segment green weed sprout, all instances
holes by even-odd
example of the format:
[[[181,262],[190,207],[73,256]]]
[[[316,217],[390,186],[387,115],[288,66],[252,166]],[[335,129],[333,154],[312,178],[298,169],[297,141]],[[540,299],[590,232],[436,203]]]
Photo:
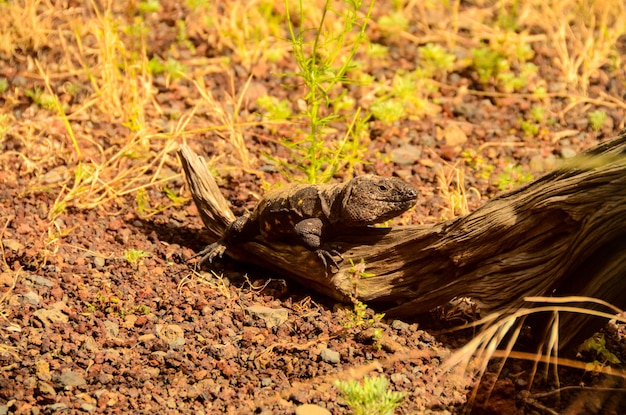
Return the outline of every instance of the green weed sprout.
[[[528,182],[534,179],[531,173],[524,170],[524,168],[520,165],[507,165],[499,175],[495,183],[499,190],[503,191]]]
[[[382,16],[377,22],[379,27],[382,32],[389,35],[408,30],[409,26],[409,20],[407,19],[402,11],[395,11],[388,15]]]
[[[453,54],[448,52],[445,48],[437,44],[430,43],[418,48],[418,49],[421,60],[420,65],[428,76],[438,73],[446,73],[454,69],[454,65],[457,57]]]
[[[304,27],[306,19],[302,0],[299,1],[299,26],[296,27],[289,11],[288,0],[286,0],[287,18],[294,58],[299,68],[298,72],[285,74],[300,79],[304,92],[303,100],[306,104],[304,112],[294,119],[300,118],[306,126],[305,137],[301,140],[282,140],[283,144],[290,150],[295,160],[295,164],[280,163],[286,175],[292,178],[295,171],[299,170],[305,173],[307,182],[311,183],[328,182],[339,169],[351,170],[352,166],[360,160],[360,152],[359,139],[366,127],[367,115],[362,115],[358,109],[350,118],[337,103],[342,101],[347,92],[345,84],[355,83],[346,74],[355,67],[353,59],[362,41],[366,38],[365,30],[375,1],[371,0],[363,18],[358,16],[364,0],[349,0],[344,2],[345,10],[341,11],[327,0],[322,11],[322,17],[314,29]],[[332,122],[345,122],[348,127],[344,138],[335,143],[329,144],[325,138]],[[342,24],[341,30],[335,29],[326,22],[331,12]]]
[[[585,341],[579,348],[577,355],[578,358],[582,358],[582,353],[587,352],[593,360],[586,365],[587,371],[592,371],[610,364],[615,365],[619,365],[621,362],[616,355],[606,348],[606,340],[604,334],[597,334],[596,334]]]
[[[400,119],[406,115],[405,106],[401,101],[393,99],[381,100],[383,101],[376,102],[372,105],[370,109],[375,118],[380,120],[387,124],[390,124]]]
[[[605,111],[599,110],[595,110],[597,111],[590,112],[588,115],[588,119],[590,123],[591,127],[594,131],[599,131],[602,126],[607,118],[607,114]]]
[[[264,110],[263,114],[267,119],[272,120],[278,120],[283,121],[287,119],[292,116],[292,113],[289,101],[285,99],[279,100],[276,98],[268,95],[264,95],[257,99],[256,104]]]
[[[404,398],[404,394],[399,392],[388,390],[389,383],[384,376],[378,376],[376,377],[365,377],[361,383],[354,380],[342,381],[338,380],[334,384],[344,396],[345,401],[351,409],[351,414],[356,415],[392,415]]]
[[[134,264],[138,262],[140,259],[145,258],[150,256],[150,254],[144,251],[134,249],[130,249],[130,250],[125,251],[124,256],[126,260],[130,263]]]

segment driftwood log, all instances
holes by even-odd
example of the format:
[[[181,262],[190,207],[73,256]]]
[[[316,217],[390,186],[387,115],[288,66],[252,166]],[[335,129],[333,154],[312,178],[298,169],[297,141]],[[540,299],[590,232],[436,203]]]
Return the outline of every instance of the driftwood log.
[[[491,199],[480,208],[465,216],[432,225],[357,229],[338,236],[333,242],[345,258],[336,274],[328,274],[315,254],[302,247],[266,241],[260,238],[225,253],[230,257],[270,269],[337,300],[347,302],[354,296],[389,315],[407,318],[424,313],[457,297],[467,296],[479,300],[484,310],[505,312],[523,306],[524,297],[578,295],[603,299],[623,309],[626,305],[626,129],[616,137],[581,154],[554,171],[530,183]],[[179,153],[193,197],[208,232],[217,240],[234,217],[202,159],[185,146],[181,146]],[[560,318],[569,327],[561,334],[561,345],[565,346],[582,332],[589,334],[591,317],[573,315]],[[360,277],[354,265],[363,262],[366,273],[375,275],[366,278]]]

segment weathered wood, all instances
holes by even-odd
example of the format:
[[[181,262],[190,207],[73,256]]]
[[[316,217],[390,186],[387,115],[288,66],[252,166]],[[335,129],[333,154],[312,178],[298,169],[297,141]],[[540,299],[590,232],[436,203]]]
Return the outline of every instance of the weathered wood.
[[[498,196],[468,215],[433,225],[357,229],[338,236],[334,242],[345,259],[338,273],[329,276],[316,255],[301,247],[267,242],[261,238],[226,252],[233,258],[275,270],[319,292],[346,302],[354,295],[371,305],[379,304],[389,314],[397,316],[413,316],[430,310],[458,296],[468,296],[480,301],[486,310],[501,311],[521,306],[525,296],[577,294],[601,298],[622,308],[626,306],[623,278],[626,268],[626,130],[618,136],[580,155],[554,171],[528,184]],[[180,153],[194,199],[209,231],[217,238],[234,216],[223,202],[214,202],[223,198],[204,164],[187,148],[182,145]],[[376,276],[361,279],[353,264],[364,262],[366,272]]]

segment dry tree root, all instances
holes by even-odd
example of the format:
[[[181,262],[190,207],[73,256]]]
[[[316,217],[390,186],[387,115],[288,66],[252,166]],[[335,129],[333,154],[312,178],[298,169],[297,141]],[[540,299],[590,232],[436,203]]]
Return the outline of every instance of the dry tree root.
[[[452,220],[435,224],[389,228],[357,228],[337,236],[332,243],[345,259],[336,274],[328,275],[315,254],[302,247],[266,241],[260,238],[224,253],[232,258],[268,268],[335,299],[347,302],[357,293],[359,299],[394,316],[409,317],[424,313],[456,297],[468,296],[480,301],[484,310],[504,312],[519,308],[526,297],[575,295],[599,298],[623,309],[626,305],[625,287],[626,257],[626,129],[616,137],[581,154],[557,169],[532,182],[494,198],[472,213]],[[186,146],[181,146],[179,153],[195,203],[208,230],[217,240],[234,217],[204,162]],[[564,315],[560,321],[569,329],[561,334],[561,346],[566,346],[586,328],[592,316]],[[370,277],[359,277],[364,270],[353,265],[363,263]]]

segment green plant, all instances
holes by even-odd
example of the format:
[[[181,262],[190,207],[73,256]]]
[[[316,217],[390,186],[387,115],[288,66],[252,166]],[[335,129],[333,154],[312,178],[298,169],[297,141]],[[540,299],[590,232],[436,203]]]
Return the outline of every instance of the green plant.
[[[126,313],[122,308],[122,301],[120,298],[122,294],[121,292],[117,292],[115,295],[108,293],[98,292],[96,295],[96,299],[94,303],[85,303],[88,312],[94,312],[99,310],[106,314],[112,314],[116,313],[123,317]]]
[[[495,167],[487,162],[484,157],[472,149],[464,150],[461,155],[467,165],[473,170],[476,177],[486,180],[489,178]]]
[[[144,1],[140,1],[137,6],[139,11],[143,14],[156,12],[159,10],[160,6],[159,0],[146,0]]]
[[[340,168],[350,171],[355,163],[360,162],[360,151],[359,140],[364,134],[368,115],[362,115],[358,109],[352,117],[343,112],[335,103],[342,100],[347,92],[345,85],[355,82],[348,77],[348,72],[354,68],[353,58],[362,42],[366,37],[365,30],[371,14],[374,2],[370,1],[366,12],[360,16],[363,0],[354,0],[343,3],[347,9],[341,10],[332,6],[330,0],[326,0],[320,20],[314,29],[303,27],[306,21],[302,0],[299,1],[299,27],[296,27],[289,10],[287,14],[287,20],[293,51],[292,53],[300,71],[284,75],[299,78],[304,92],[303,99],[306,104],[304,112],[293,117],[301,120],[306,126],[303,139],[297,140],[282,139],[282,143],[290,150],[296,164],[279,162],[285,174],[293,178],[295,171],[303,171],[309,183],[328,182]],[[331,144],[325,139],[332,123],[341,121],[348,126],[343,138]],[[341,30],[326,22],[332,17],[341,23]],[[286,0],[287,11],[290,6]]]
[[[478,75],[480,83],[485,84],[494,79],[497,74],[508,69],[508,65],[500,53],[488,47],[473,48],[471,51],[473,62],[473,67]]]
[[[532,174],[524,169],[521,165],[514,165],[508,164],[498,176],[495,184],[501,191],[510,189],[521,184],[526,183],[534,179],[533,178]]]
[[[392,99],[389,99],[377,102],[376,102],[371,106],[370,110],[375,118],[380,120],[387,124],[393,123],[406,115],[406,112],[404,108],[404,105],[401,101]]]
[[[350,270],[350,272],[357,278],[371,278],[375,276],[376,276],[376,274],[367,272],[365,271],[366,267],[365,261],[362,258],[359,263],[355,264],[352,259],[349,259],[351,265]]]
[[[428,93],[437,89],[429,78],[430,74],[425,73],[423,70],[418,69],[417,71],[407,73],[403,71],[399,71],[395,74],[390,87],[384,87],[385,93],[381,94],[371,106],[370,110],[376,118],[386,123],[392,123],[403,117],[410,115],[422,115],[429,112],[430,105],[426,98]]]
[[[274,97],[268,95],[264,95],[257,99],[256,104],[260,107],[265,111],[263,116],[270,120],[279,120],[283,121],[288,119],[292,115],[291,106],[290,102],[286,99],[280,100]]]
[[[374,314],[369,318],[367,310],[367,305],[364,303],[355,299],[354,301],[353,310],[346,312],[345,319],[342,320],[342,324],[345,328],[366,327],[371,327],[377,323],[381,321],[384,316],[383,313]]]
[[[147,66],[148,71],[154,75],[163,73],[167,74],[168,78],[173,79],[181,79],[187,71],[187,67],[183,64],[176,60],[171,58],[164,62],[155,57],[153,57],[149,62]]]
[[[529,112],[530,119],[526,119],[520,118],[516,121],[526,136],[534,136],[538,135],[541,131],[541,126],[546,124],[549,121],[546,114],[546,107],[538,105],[532,107]]]
[[[386,59],[388,56],[389,52],[389,48],[386,46],[376,43],[371,43],[369,44],[369,48],[367,52],[369,57],[373,58],[374,59]]]
[[[189,199],[182,197],[165,185],[161,188],[165,196],[173,203],[165,205],[158,203],[154,206],[151,205],[149,197],[145,188],[140,188],[136,190],[135,200],[137,211],[140,217],[148,217],[161,212],[170,207],[182,204]]]
[[[428,75],[432,75],[436,73],[447,73],[453,69],[456,58],[455,54],[448,53],[446,49],[440,45],[431,43],[430,43],[418,48],[418,52],[421,59],[420,65]]]
[[[513,0],[510,5],[505,2],[501,2],[498,10],[496,24],[501,28],[506,31],[514,31],[518,30],[519,4],[519,0]]]
[[[531,79],[537,72],[537,68],[534,64],[526,61],[533,57],[534,53],[530,46],[516,39],[512,40],[506,37],[500,41],[488,46],[483,46],[479,48],[474,48],[471,50],[472,58],[472,66],[478,75],[479,82],[483,84],[487,84],[491,83],[496,85],[502,90],[509,93],[526,87]]]
[[[397,33],[402,31],[406,31],[409,26],[409,20],[405,16],[404,11],[396,11],[386,15],[380,17],[377,23],[380,30],[384,33],[388,35]]]
[[[47,92],[42,88],[36,86],[33,88],[24,90],[25,95],[32,99],[33,103],[42,108],[52,110],[56,109],[54,97]]]
[[[597,111],[590,112],[588,115],[588,119],[592,129],[597,132],[602,126],[607,118],[607,114],[605,111],[599,110],[595,110]]]
[[[342,393],[353,415],[392,415],[404,398],[404,394],[399,392],[388,390],[389,384],[387,379],[383,376],[378,376],[374,377],[366,377],[360,382],[353,380],[343,381],[339,380],[334,383],[335,387]]]
[[[532,121],[520,119],[519,122],[520,127],[526,136],[533,136],[538,135],[540,130],[540,126],[536,123]]]
[[[0,95],[8,90],[8,80],[5,78],[4,77],[0,77]]]
[[[530,111],[530,114],[534,121],[538,122],[539,123],[544,123],[546,119],[546,108],[543,106],[533,106]]]
[[[599,368],[612,364],[617,365],[621,363],[617,356],[606,348],[606,340],[604,334],[599,334],[597,333],[588,339],[579,347],[577,355],[578,358],[583,357],[582,353],[588,353],[593,360],[586,365],[588,371],[595,371]]]
[[[145,258],[150,256],[149,252],[145,252],[140,250],[133,249],[132,249],[125,251],[124,256],[127,261],[133,264],[137,263],[139,259]]]
[[[145,305],[137,305],[135,308],[135,312],[139,313],[140,314],[146,315],[150,314],[151,310],[149,306]]]

